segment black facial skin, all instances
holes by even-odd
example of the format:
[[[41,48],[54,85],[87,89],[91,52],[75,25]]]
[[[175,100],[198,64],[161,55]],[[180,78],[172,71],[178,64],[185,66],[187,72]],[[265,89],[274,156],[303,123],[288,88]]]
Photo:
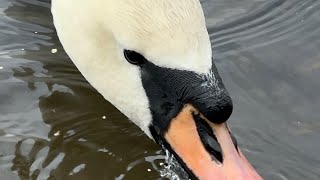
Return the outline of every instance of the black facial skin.
[[[210,121],[217,124],[224,123],[230,117],[233,108],[231,99],[227,91],[224,86],[216,68],[213,63],[211,70],[212,74],[207,76],[203,75],[199,75],[193,72],[189,71],[166,68],[157,66],[147,60],[140,54],[133,51],[125,50],[125,58],[132,64],[140,66],[142,83],[150,104],[150,108],[153,118],[152,124],[149,127],[152,135],[157,143],[160,144],[170,151],[176,158],[189,175],[191,179],[197,179],[193,173],[172,149],[169,143],[166,142],[164,136],[170,125],[170,121],[175,118],[186,104],[191,104],[205,116]],[[193,118],[196,124],[198,133],[203,144],[206,149],[211,156],[213,160],[217,160],[223,163],[221,148],[212,130],[209,126],[208,123],[197,114],[193,114]],[[235,137],[231,136],[236,147],[236,142]]]
[[[163,135],[167,130],[171,120],[176,117],[184,105],[191,104],[197,109],[209,120],[214,123],[223,123],[229,118],[232,112],[232,101],[219,76],[217,70],[213,64],[212,69],[212,75],[210,79],[206,76],[202,76],[190,71],[188,71],[159,67],[146,60],[144,63],[140,65],[141,69],[141,73],[142,83],[148,97],[153,118],[152,124],[156,129],[160,135]]]

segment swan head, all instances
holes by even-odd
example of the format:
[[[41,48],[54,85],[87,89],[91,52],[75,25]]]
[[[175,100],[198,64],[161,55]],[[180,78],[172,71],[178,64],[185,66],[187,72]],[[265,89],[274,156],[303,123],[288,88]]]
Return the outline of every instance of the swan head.
[[[71,0],[54,0],[52,10],[55,24],[60,39],[66,51],[83,75],[98,91],[144,131],[151,138],[172,152],[176,157],[192,179],[259,179],[259,176],[245,158],[237,146],[236,141],[225,124],[232,112],[232,101],[229,94],[224,85],[212,60],[211,44],[205,24],[204,16],[199,0],[174,0],[168,1],[136,0],[120,0],[116,1],[106,0],[81,1],[75,8]]]

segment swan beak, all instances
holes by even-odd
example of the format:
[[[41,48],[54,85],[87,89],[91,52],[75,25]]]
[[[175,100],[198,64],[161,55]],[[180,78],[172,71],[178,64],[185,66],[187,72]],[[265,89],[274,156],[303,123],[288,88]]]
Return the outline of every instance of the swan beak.
[[[192,172],[196,179],[205,180],[219,179],[220,180],[255,180],[262,179],[241,152],[237,146],[234,138],[230,132],[226,123],[219,124],[215,124],[205,119],[196,108],[191,105],[186,105],[180,112],[171,122],[167,132],[163,135],[170,147],[178,157],[183,162],[187,169]]]

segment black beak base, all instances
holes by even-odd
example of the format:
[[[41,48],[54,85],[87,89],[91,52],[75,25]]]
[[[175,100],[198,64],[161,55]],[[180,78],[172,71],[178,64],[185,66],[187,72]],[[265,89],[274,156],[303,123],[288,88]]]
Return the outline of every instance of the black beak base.
[[[153,118],[153,125],[159,134],[163,135],[166,130],[167,130],[171,120],[177,115],[186,104],[192,104],[197,109],[209,120],[214,123],[218,123],[219,124],[225,122],[231,115],[233,107],[231,98],[224,86],[216,68],[213,64],[210,73],[203,75],[196,74],[195,72],[159,67],[147,61],[145,64],[141,65],[141,73],[142,83],[148,97]]]
[[[161,145],[164,150],[168,150],[176,159],[188,175],[188,179],[194,180],[198,179],[171,147],[169,143],[165,140],[164,136],[170,125],[171,120],[175,118],[186,104],[190,104],[198,110],[209,120],[214,123],[223,123],[229,118],[232,112],[232,101],[227,91],[224,86],[216,68],[213,63],[210,73],[204,75],[200,75],[194,72],[182,70],[159,67],[146,60],[144,64],[140,65],[142,82],[144,88],[150,104],[150,109],[153,117],[153,121],[149,127],[151,133],[156,142]],[[201,141],[208,152],[212,155],[212,159],[219,162],[223,162],[221,148],[208,124],[198,115],[193,115]]]

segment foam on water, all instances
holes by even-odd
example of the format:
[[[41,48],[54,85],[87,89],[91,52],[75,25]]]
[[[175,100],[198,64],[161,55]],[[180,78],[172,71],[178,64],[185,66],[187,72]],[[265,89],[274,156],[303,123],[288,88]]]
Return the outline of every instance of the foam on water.
[[[189,175],[188,174],[183,168],[172,153],[168,150],[162,145],[163,148],[166,155],[165,156],[165,160],[164,169],[160,170],[160,176],[172,180],[184,180],[189,179]]]

